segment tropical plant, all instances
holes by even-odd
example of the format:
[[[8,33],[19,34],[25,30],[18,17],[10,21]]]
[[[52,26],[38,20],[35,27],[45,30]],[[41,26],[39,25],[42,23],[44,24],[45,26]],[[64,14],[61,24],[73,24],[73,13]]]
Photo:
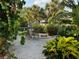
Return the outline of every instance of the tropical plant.
[[[79,42],[72,37],[66,37],[68,38],[62,37],[56,37],[58,38],[48,41],[47,43],[44,47],[45,49],[43,51],[44,55],[48,58],[46,59],[79,59]]]
[[[25,4],[24,0],[1,0],[0,3],[0,45],[1,43],[0,50],[0,54],[6,55],[10,57],[8,58],[11,59],[10,56],[11,52],[10,54],[10,48],[12,47],[13,43],[14,39],[15,40],[18,33],[18,29],[20,24],[20,19],[21,21],[19,14],[20,11],[19,11],[22,7],[23,4]],[[12,57],[12,56],[11,55],[11,57]]]
[[[79,11],[78,13],[79,7],[79,1],[77,0],[75,3],[75,0],[63,0],[62,3],[63,1],[63,5],[73,10],[71,11],[72,13],[73,23],[77,25],[79,25],[79,19],[78,21],[79,17],[78,18],[79,14]]]
[[[67,28],[66,26],[59,26],[58,29],[58,35],[65,36],[66,36],[67,31],[66,27]]]
[[[66,30],[66,27],[62,26],[64,23],[65,25],[72,24],[72,19],[71,19],[71,15],[73,14],[71,12],[68,12],[68,11],[64,10],[65,6],[61,4],[63,4],[62,1],[60,2],[59,0],[52,0],[52,2],[50,4],[47,4],[47,6],[46,6],[46,11],[49,11],[47,12],[48,22],[49,24],[54,24],[51,26],[51,28],[53,28],[51,32],[51,29],[48,31],[53,34],[52,31],[57,34],[60,34],[60,35],[66,35],[70,33],[68,30]],[[57,25],[58,24],[58,26]],[[62,26],[62,27],[61,26]],[[50,28],[50,27],[49,27]],[[54,27],[55,27],[55,28]],[[61,27],[61,28],[60,27]],[[53,31],[54,30],[54,31]],[[69,32],[69,33],[68,33]]]
[[[46,31],[45,30],[45,26],[38,24],[33,24],[32,27],[34,31],[34,32],[39,33],[45,33]]]
[[[67,37],[71,36],[75,36],[79,35],[79,29],[76,25],[70,24],[67,25],[63,24],[63,25],[58,27],[58,35],[65,36],[69,36]]]
[[[47,29],[47,33],[52,36],[53,35],[57,35],[58,29],[58,25],[51,24],[47,24],[46,29]]]
[[[52,2],[50,2],[50,3],[46,5],[46,9],[45,9],[48,20],[49,23],[55,23],[53,24],[60,23],[61,20],[60,19],[64,16],[62,15],[64,12],[64,7],[60,4],[62,3],[58,1],[60,0],[56,1],[58,0],[52,0]]]
[[[32,23],[33,22],[37,20],[39,21],[40,20],[44,18],[45,18],[44,9],[39,7],[40,6],[34,5],[31,7],[25,8],[23,9],[25,13],[24,13],[27,20],[27,21]]]

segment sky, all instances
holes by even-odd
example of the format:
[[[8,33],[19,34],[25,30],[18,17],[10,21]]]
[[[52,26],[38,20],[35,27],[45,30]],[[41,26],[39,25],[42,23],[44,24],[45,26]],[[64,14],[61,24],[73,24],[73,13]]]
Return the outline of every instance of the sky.
[[[30,7],[34,5],[37,5],[43,8],[45,7],[46,3],[50,3],[52,1],[50,0],[25,0],[26,2],[25,7]],[[66,7],[65,10],[72,11],[72,10]],[[77,1],[79,1],[79,0],[74,0],[77,5]]]
[[[31,7],[33,5],[37,5],[41,7],[45,7],[46,3],[52,2],[50,1],[52,0],[25,0],[26,2],[25,7]]]
[[[50,0],[25,0],[26,2],[25,7],[31,7],[33,5],[37,5],[41,7],[45,7],[46,3],[50,3],[52,1]],[[79,0],[74,0],[77,5],[77,1],[79,1]]]

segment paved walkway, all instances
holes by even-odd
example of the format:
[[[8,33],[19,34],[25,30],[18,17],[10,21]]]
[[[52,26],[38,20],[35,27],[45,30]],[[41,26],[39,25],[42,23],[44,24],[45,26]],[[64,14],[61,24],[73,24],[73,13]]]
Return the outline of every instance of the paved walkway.
[[[51,39],[49,36],[49,39],[39,39],[35,40],[37,39],[33,40],[32,39],[28,40],[26,37],[26,41],[25,45],[21,46],[23,45],[20,45],[19,41],[20,39],[19,35],[18,38],[19,40],[16,40],[15,43],[15,51],[16,55],[18,58],[19,59],[45,59],[45,58],[42,53],[43,49],[44,49],[43,46],[46,42],[47,41]]]

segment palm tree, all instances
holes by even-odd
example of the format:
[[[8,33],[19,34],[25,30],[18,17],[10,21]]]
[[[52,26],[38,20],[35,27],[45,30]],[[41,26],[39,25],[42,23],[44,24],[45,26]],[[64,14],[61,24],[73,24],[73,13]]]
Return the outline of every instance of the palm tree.
[[[46,14],[48,18],[48,21],[51,20],[49,21],[54,23],[55,22],[60,23],[59,19],[60,20],[62,16],[63,13],[64,15],[64,6],[62,6],[61,2],[60,2],[57,0],[52,0],[52,2],[46,5]],[[64,17],[64,16],[63,15],[63,17]]]
[[[32,25],[34,22],[38,22],[43,19],[45,18],[44,9],[39,7],[40,6],[33,5],[32,7],[24,8],[23,9],[21,13],[20,14],[23,19],[26,19],[24,20],[28,22],[28,27],[29,25],[31,30],[32,29]],[[30,33],[30,32],[29,31],[29,33]]]
[[[78,12],[79,8],[79,1],[77,0],[76,1],[76,2],[75,4],[75,0],[66,0],[68,1],[64,0],[63,0],[64,6],[66,6],[72,9],[72,13],[73,23],[77,25],[79,25],[79,10]]]

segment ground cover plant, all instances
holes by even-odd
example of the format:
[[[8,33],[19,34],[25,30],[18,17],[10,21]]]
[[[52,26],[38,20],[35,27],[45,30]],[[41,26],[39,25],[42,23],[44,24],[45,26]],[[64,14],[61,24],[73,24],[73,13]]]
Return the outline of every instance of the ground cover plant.
[[[78,41],[73,38],[75,37],[67,37],[67,38],[59,36],[60,37],[55,38],[57,39],[53,39],[49,41],[48,41],[44,47],[45,49],[43,51],[44,55],[48,58],[46,59],[79,59],[79,49],[78,45],[79,47],[79,42]]]

